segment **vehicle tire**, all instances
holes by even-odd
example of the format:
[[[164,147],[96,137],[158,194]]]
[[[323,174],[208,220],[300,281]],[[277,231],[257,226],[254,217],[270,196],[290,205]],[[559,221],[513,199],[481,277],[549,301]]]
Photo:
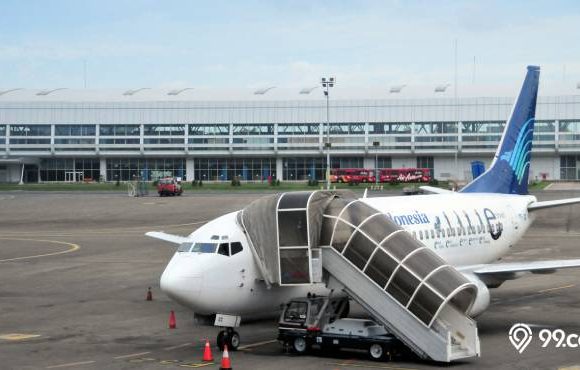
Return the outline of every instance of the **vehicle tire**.
[[[228,337],[227,343],[228,345],[228,350],[235,351],[237,351],[241,341],[240,336],[236,331],[232,331]]]
[[[371,359],[377,361],[383,360],[385,353],[384,347],[380,344],[376,343],[374,343],[370,345],[368,352]]]
[[[307,345],[306,341],[304,337],[297,337],[292,341],[292,346],[295,352],[299,354],[303,354],[306,353],[307,349]]]

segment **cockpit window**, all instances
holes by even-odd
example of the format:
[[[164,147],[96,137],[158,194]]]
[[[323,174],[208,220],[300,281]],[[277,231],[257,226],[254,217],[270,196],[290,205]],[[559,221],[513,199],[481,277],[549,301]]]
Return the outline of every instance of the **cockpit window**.
[[[192,249],[191,248],[191,252],[202,253],[215,253],[217,245],[217,243],[195,243]]]
[[[225,256],[229,256],[229,243],[221,243],[218,248],[217,253]]]
[[[184,242],[186,243],[181,243],[177,251],[180,252],[188,252],[191,248],[193,244],[194,243],[188,242]]]
[[[231,243],[231,255],[234,255],[242,251],[243,249],[242,244],[239,242],[235,242]]]

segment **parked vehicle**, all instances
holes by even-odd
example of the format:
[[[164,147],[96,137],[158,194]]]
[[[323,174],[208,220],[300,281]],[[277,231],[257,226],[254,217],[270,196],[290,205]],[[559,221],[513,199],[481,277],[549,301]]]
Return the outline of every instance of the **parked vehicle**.
[[[179,196],[182,194],[183,190],[181,185],[181,181],[176,178],[166,177],[159,180],[157,184],[157,191],[160,196],[175,196],[175,195]]]
[[[344,169],[331,169],[330,178],[331,182],[336,183],[372,183],[376,181],[376,179],[373,170],[366,169],[362,168],[346,168]]]
[[[337,349],[351,349],[366,350],[370,358],[374,360],[387,360],[404,352],[406,347],[382,326],[369,319],[361,319],[343,318],[348,312],[349,303],[347,298],[332,298],[317,296],[309,296],[302,298],[296,298],[287,303],[280,317],[278,339],[284,346],[292,349],[299,354],[305,353],[314,346],[318,347],[323,350]]]
[[[419,182],[428,183],[432,178],[430,169],[426,168],[393,168],[391,169],[384,169],[380,170],[380,182],[386,183],[403,182]]]

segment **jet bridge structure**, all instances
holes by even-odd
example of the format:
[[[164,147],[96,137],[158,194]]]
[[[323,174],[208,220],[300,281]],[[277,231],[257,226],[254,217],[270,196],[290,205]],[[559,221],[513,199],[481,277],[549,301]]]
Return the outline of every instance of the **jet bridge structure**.
[[[322,282],[335,291],[343,291],[365,308],[374,319],[382,324],[422,358],[445,362],[480,356],[480,347],[476,323],[466,315],[477,296],[477,287],[460,273],[381,212],[355,198],[351,192],[314,191],[310,192],[290,192],[262,198],[252,203],[238,214],[238,221],[246,233],[257,264],[267,284],[280,286],[313,284]]]

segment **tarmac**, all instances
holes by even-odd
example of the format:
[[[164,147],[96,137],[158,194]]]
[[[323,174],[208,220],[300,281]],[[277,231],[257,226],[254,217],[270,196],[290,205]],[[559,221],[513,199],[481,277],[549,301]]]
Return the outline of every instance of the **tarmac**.
[[[143,236],[145,232],[153,230],[185,235],[212,218],[241,208],[261,195],[257,193],[229,193],[185,194],[181,197],[151,197],[131,198],[122,193],[0,192],[0,369],[150,369],[219,368],[220,353],[213,346],[214,364],[201,362],[206,337],[214,346],[218,328],[194,325],[191,312],[171,301],[159,290],[159,277],[174,251],[174,246]],[[556,348],[556,340],[543,349],[537,335],[542,328],[561,329],[567,334],[580,334],[580,269],[568,269],[549,275],[527,275],[492,290],[492,306],[477,320],[480,333],[482,357],[445,366],[412,358],[389,362],[369,362],[365,353],[345,352],[326,354],[315,352],[302,356],[284,352],[276,337],[276,319],[245,323],[239,330],[243,343],[239,351],[230,353],[232,368],[237,369],[432,369],[442,367],[457,369],[484,369],[578,368],[580,364],[580,348]],[[580,205],[540,211],[534,225],[504,261],[580,258]],[[532,325],[534,337],[528,348],[520,355],[509,342],[508,331],[512,325],[520,322]],[[536,194],[541,200],[580,197],[580,189],[561,191],[542,190]],[[168,329],[169,310],[175,310],[177,329]],[[145,301],[148,287],[152,287],[153,301]]]

